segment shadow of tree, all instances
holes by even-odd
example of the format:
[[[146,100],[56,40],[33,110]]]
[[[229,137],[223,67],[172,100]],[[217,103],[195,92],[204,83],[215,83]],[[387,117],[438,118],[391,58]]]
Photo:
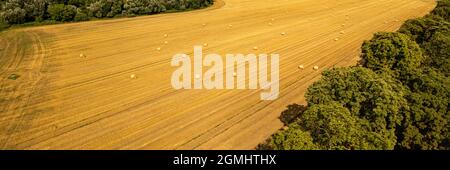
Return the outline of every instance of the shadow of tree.
[[[279,118],[284,124],[286,128],[290,123],[291,123],[295,122],[298,117],[305,111],[307,110],[307,107],[303,105],[295,104],[295,103],[287,106],[287,109],[282,112]],[[257,150],[273,150],[272,146],[270,145],[270,141],[271,137],[270,137],[263,142],[259,144],[254,148]]]
[[[262,143],[258,144],[255,148],[255,150],[272,150],[274,149],[270,146],[269,141],[270,138],[268,139]]]
[[[297,104],[292,104],[287,106],[287,109],[282,112],[279,118],[286,126],[291,123],[295,121],[298,116],[304,112],[307,108],[306,106]]]

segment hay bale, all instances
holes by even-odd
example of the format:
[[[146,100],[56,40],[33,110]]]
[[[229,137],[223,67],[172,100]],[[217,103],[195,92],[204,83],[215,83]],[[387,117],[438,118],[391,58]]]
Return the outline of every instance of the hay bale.
[[[275,19],[273,18],[271,18],[271,21],[275,21]]]
[[[284,32],[279,33],[283,36],[287,34]]]
[[[83,54],[80,54],[81,59],[82,58],[86,58],[87,57]]]
[[[164,41],[164,44],[168,44],[168,41]]]
[[[157,47],[156,50],[159,51],[162,49],[159,47]]]
[[[208,46],[208,43],[204,43],[203,46],[206,47]]]
[[[314,66],[313,68],[314,70],[318,70],[319,68],[319,66]]]
[[[340,34],[345,34],[345,32],[344,31],[340,31]]]
[[[13,80],[15,80],[19,78],[21,76],[17,74],[10,74],[12,75],[8,76],[8,79]]]
[[[134,74],[131,74],[130,77],[132,79],[136,79],[138,77]]]
[[[304,69],[304,65],[299,65],[298,68],[300,69]]]
[[[203,23],[202,26],[204,27],[208,24],[205,23]]]
[[[270,22],[269,21],[268,25],[271,26],[274,24]]]
[[[340,25],[344,27],[346,25],[344,24]]]
[[[339,39],[340,38],[335,38],[334,41],[338,41]]]
[[[168,34],[164,34],[164,37],[167,38],[168,36]]]
[[[254,49],[252,50],[258,50],[258,47],[256,46],[252,48]]]
[[[235,72],[233,72],[233,77],[236,77],[237,75],[237,73]]]

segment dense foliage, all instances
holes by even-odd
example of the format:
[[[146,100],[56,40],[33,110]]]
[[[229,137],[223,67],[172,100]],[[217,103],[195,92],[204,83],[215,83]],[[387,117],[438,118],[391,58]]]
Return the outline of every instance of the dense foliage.
[[[398,86],[394,79],[384,75],[379,75],[369,69],[360,67],[335,69],[324,72],[322,79],[310,86],[306,94],[306,98],[309,106],[314,106],[317,104],[322,104],[326,105],[332,103],[337,103],[347,109],[351,115],[357,120],[361,127],[359,131],[363,131],[378,134],[375,136],[365,133],[364,136],[374,136],[368,145],[374,145],[378,147],[371,147],[372,148],[390,149],[394,147],[396,141],[395,136],[395,128],[401,121],[400,111],[405,103],[403,96],[404,92],[403,86]],[[365,148],[362,146],[355,146],[355,148]],[[310,110],[308,109],[304,114]],[[299,123],[303,123],[301,120]]]
[[[6,25],[20,24],[28,22],[57,21],[63,22],[68,21],[82,21],[97,18],[108,18],[120,16],[131,16],[151,14],[163,12],[168,10],[173,11],[192,9],[196,9],[206,7],[212,4],[214,0],[0,0],[0,27]]]
[[[450,21],[450,0],[439,0],[438,3],[437,7],[431,12],[432,15],[441,17],[448,21]]]
[[[420,47],[406,35],[399,33],[376,33],[373,38],[369,41],[364,42],[362,46],[362,56],[361,64],[365,67],[381,73],[389,73],[396,77],[404,77],[416,71],[424,60],[422,54]]]
[[[408,35],[411,39],[416,41],[420,45],[423,50],[425,61],[426,66],[435,68],[448,75],[450,66],[450,62],[448,56],[450,52],[449,45],[450,47],[450,23],[446,21],[439,16],[429,15],[428,16],[420,19],[409,20],[400,28],[399,32]]]
[[[281,117],[288,128],[280,131],[275,134],[258,148],[263,149],[291,150],[306,149],[352,149],[421,149],[425,150],[444,149],[450,149],[450,81],[449,77],[450,31],[449,15],[450,7],[450,0],[443,0],[438,2],[438,6],[428,15],[422,18],[407,21],[397,33],[377,33],[373,38],[363,43],[360,65],[348,68],[335,68],[324,72],[322,78],[309,87],[305,96],[309,106],[290,105]]]

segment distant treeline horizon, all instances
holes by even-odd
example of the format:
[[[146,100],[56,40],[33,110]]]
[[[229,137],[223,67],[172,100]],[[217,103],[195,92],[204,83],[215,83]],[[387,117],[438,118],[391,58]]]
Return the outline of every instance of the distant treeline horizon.
[[[128,17],[153,14],[170,11],[182,11],[207,7],[213,4],[215,0],[0,0],[0,30],[13,25],[28,23],[42,23],[84,21],[101,18]]]

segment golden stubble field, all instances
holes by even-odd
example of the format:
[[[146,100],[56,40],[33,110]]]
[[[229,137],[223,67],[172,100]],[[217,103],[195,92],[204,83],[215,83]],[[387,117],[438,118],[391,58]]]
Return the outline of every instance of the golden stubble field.
[[[435,1],[429,0],[223,0],[209,8],[195,11],[119,19],[25,28],[0,33],[0,149],[252,149],[282,126],[278,117],[288,104],[305,102],[303,96],[307,87],[319,77],[321,71],[330,67],[354,65],[358,59],[360,45],[377,31],[395,31],[405,20],[425,15],[435,6]],[[173,55],[180,52],[192,54],[194,45],[206,44],[203,53],[217,53],[223,55],[227,53],[255,53],[253,47],[258,46],[258,53],[280,53],[280,97],[274,101],[261,101],[259,90],[174,90],[170,82],[171,74],[176,68],[169,65]],[[16,81],[7,78],[12,74],[21,75]],[[311,68],[316,65],[321,67],[317,72]],[[305,70],[299,70],[297,65],[305,65]],[[136,80],[129,77],[133,74],[137,75]],[[79,57],[82,52],[87,57]]]

